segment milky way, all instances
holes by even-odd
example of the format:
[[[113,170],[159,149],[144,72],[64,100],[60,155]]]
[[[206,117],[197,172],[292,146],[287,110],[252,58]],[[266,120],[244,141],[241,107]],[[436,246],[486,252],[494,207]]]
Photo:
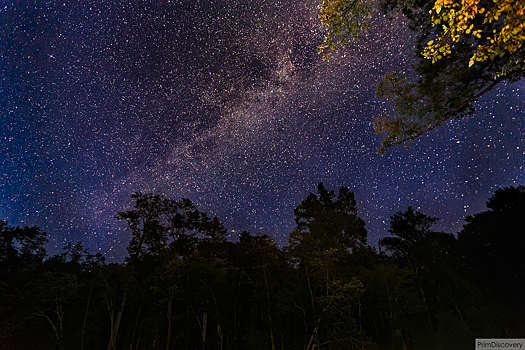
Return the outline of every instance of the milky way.
[[[372,132],[372,120],[392,107],[374,97],[375,85],[388,70],[409,70],[413,52],[412,38],[401,17],[391,21],[375,12],[369,31],[325,63],[315,51],[325,34],[317,16],[318,1],[229,0],[207,1],[75,1],[3,2],[1,10],[0,163],[0,218],[14,225],[37,225],[50,235],[49,253],[56,253],[68,241],[82,240],[93,251],[101,251],[109,258],[121,262],[130,235],[115,218],[118,212],[131,208],[131,193],[156,191],[174,199],[189,198],[202,210],[219,217],[229,229],[233,240],[241,230],[270,233],[283,245],[293,227],[293,209],[322,181],[328,189],[346,185],[355,192],[361,216],[367,223],[370,245],[386,234],[389,216],[410,206],[440,218],[438,229],[456,233],[466,216],[484,210],[484,203],[498,187],[525,184],[525,138],[523,82],[497,88],[478,103],[476,115],[459,122],[452,122],[424,137],[408,150],[396,148],[383,157],[376,154],[381,138]]]

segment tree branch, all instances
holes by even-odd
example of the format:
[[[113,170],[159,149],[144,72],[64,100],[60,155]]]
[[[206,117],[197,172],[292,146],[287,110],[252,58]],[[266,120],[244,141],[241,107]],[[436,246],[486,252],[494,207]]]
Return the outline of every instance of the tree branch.
[[[430,126],[422,130],[411,136],[403,138],[404,139],[394,142],[395,146],[400,145],[408,141],[412,141],[439,126],[444,122],[451,118],[455,114],[461,110],[465,108],[471,103],[476,101],[480,97],[486,93],[490,91],[499,83],[503,80],[507,79],[509,76],[500,76],[493,82],[484,89],[477,94],[461,104],[460,106],[446,114],[447,115],[440,119]]]

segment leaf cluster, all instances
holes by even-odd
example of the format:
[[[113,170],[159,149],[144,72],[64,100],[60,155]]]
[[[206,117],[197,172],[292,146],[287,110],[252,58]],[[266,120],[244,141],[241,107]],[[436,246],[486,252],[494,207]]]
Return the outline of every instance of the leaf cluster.
[[[512,55],[522,47],[525,40],[523,15],[525,8],[525,1],[521,0],[516,1],[502,0],[492,2],[484,2],[480,0],[472,0],[457,2],[450,0],[437,0],[431,12],[433,26],[442,27],[442,31],[437,33],[437,40],[430,40],[421,55],[432,60],[433,63],[451,53],[451,45],[460,41],[461,36],[470,35],[480,39],[476,44],[477,48],[469,61],[469,66],[473,65],[475,61],[493,60],[494,58]],[[482,22],[476,21],[476,17],[482,17]]]
[[[324,0],[319,7],[320,11],[319,15],[321,22],[327,29],[327,33],[322,44],[318,46],[318,52],[322,53],[328,48],[334,51],[339,47],[345,47],[349,42],[348,37],[354,40],[357,38],[360,31],[366,31],[370,26],[368,20],[371,16],[373,8],[369,0]],[[323,60],[328,60],[331,53],[327,53],[323,56]]]

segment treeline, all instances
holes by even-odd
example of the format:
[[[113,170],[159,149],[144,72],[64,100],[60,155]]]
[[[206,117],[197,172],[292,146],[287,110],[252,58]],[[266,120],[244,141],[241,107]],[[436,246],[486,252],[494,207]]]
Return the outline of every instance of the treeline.
[[[367,245],[365,223],[359,216],[354,194],[342,187],[337,194],[320,184],[316,194],[311,194],[294,210],[296,227],[290,234],[288,246],[280,249],[268,235],[243,232],[238,242],[228,242],[227,231],[219,220],[201,212],[187,199],[176,201],[157,194],[134,193],[134,208],[118,214],[117,218],[126,221],[132,234],[125,264],[106,264],[101,254],[91,254],[80,242],[67,244],[62,254],[47,256],[45,250],[46,234],[36,227],[12,227],[0,220],[0,349],[203,349],[464,349],[473,348],[475,337],[523,337],[525,333],[525,186],[498,189],[487,203],[488,210],[470,217],[457,236],[431,230],[437,219],[410,208],[392,215],[388,236],[379,241],[380,252]]]

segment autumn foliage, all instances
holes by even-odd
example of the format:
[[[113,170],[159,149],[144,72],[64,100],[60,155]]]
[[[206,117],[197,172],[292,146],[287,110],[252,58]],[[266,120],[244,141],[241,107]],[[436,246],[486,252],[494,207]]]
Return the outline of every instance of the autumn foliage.
[[[436,40],[430,40],[422,53],[424,57],[431,59],[433,63],[451,53],[452,45],[460,41],[462,36],[471,35],[482,40],[468,62],[470,67],[477,61],[483,61],[507,54],[512,54],[522,47],[525,37],[523,17],[525,8],[525,0],[496,0],[486,8],[481,4],[481,0],[463,0],[459,1],[447,0],[437,0],[431,12],[432,24],[437,27],[441,26],[443,30],[437,34]],[[493,29],[489,31],[484,29],[484,25],[492,25]],[[481,18],[481,26],[479,23]]]

